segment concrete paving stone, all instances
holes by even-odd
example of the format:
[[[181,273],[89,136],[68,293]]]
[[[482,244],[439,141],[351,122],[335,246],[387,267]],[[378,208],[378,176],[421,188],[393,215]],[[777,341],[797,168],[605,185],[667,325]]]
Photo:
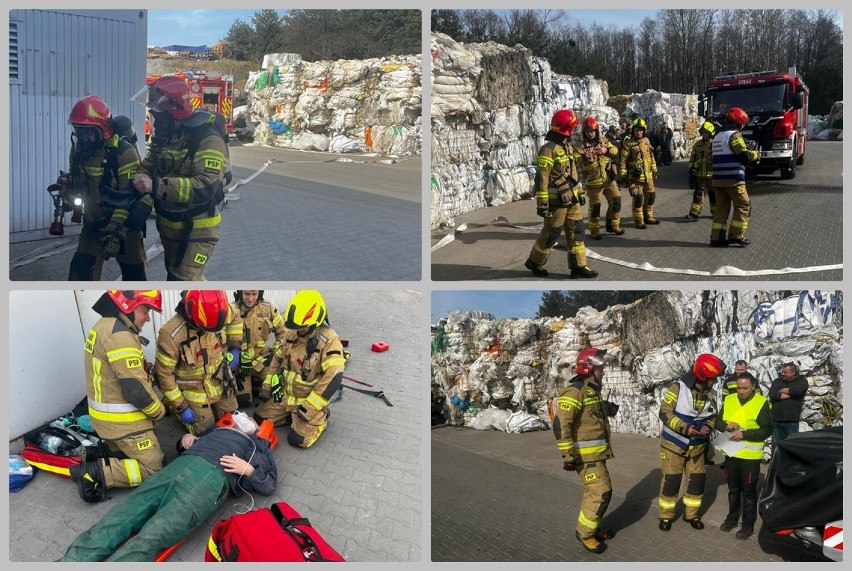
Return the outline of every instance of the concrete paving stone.
[[[344,505],[353,506],[369,513],[375,513],[379,502],[374,498],[354,494],[348,490],[344,490],[344,496],[340,503]]]
[[[351,539],[347,539],[344,549],[344,557],[349,560],[372,562],[383,562],[387,560],[384,556],[378,555],[373,551],[360,545]]]

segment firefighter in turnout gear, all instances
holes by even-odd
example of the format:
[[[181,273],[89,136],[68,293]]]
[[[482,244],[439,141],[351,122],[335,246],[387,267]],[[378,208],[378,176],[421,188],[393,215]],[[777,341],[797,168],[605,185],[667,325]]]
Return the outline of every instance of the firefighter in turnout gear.
[[[71,260],[68,279],[72,281],[87,281],[100,280],[104,261],[115,257],[125,281],[144,281],[146,256],[143,241],[143,226],[129,227],[128,216],[140,196],[130,183],[140,167],[140,159],[129,119],[122,117],[113,118],[108,107],[99,97],[92,95],[81,99],[73,106],[68,119],[74,130],[69,163],[71,173],[61,173],[57,182],[47,190],[57,190],[61,193],[64,211],[74,210],[73,222],[82,208],[82,225],[76,252]]]
[[[240,407],[249,406],[269,372],[268,367],[274,353],[284,340],[287,334],[283,318],[273,304],[263,298],[264,290],[237,290],[234,295],[234,301],[243,322],[243,336],[238,373],[238,390],[237,399]],[[271,348],[267,347],[267,341],[273,332],[276,340]],[[240,382],[243,388],[239,388]]]
[[[162,295],[157,291],[111,290],[102,295],[92,307],[101,317],[88,333],[84,348],[87,386],[88,410],[93,427],[102,440],[101,444],[77,448],[83,463],[70,467],[70,473],[83,499],[92,502],[102,500],[106,489],[118,487],[135,487],[162,468],[164,455],[153,429],[154,422],[164,417],[165,409],[153,389],[153,385],[146,370],[141,344],[149,342],[140,335],[141,328],[150,320],[149,313],[151,309],[162,312]]]
[[[635,227],[639,229],[645,229],[647,224],[655,225],[661,222],[653,216],[653,207],[655,200],[655,192],[654,181],[657,175],[657,166],[651,144],[646,137],[647,124],[642,118],[636,118],[631,125],[630,135],[624,139],[620,157],[620,177],[627,186],[633,202],[632,211]]]
[[[716,196],[717,206],[712,225],[710,243],[710,247],[725,247],[730,245],[747,246],[751,241],[743,236],[748,226],[751,206],[745,183],[746,165],[759,160],[759,152],[748,148],[741,134],[742,127],[748,122],[748,116],[741,108],[730,108],[726,114],[723,130],[715,136],[712,143],[713,169],[712,185]],[[730,233],[727,232],[727,221],[732,205],[734,210],[730,226]]]
[[[662,476],[659,499],[659,528],[664,531],[670,530],[683,477],[687,480],[686,490],[683,497],[684,511],[683,517],[695,530],[705,528],[699,513],[705,487],[706,473],[705,454],[716,413],[715,394],[711,388],[725,369],[725,365],[717,356],[710,354],[699,354],[696,359],[692,371],[670,386],[664,396],[659,415],[662,422],[661,446]]]
[[[617,181],[618,166],[615,161],[619,154],[618,148],[606,138],[601,136],[598,122],[591,116],[584,120],[582,127],[583,140],[578,150],[580,164],[588,197],[589,233],[593,239],[600,240],[600,215],[602,194],[607,199],[606,231],[618,235],[626,233],[620,226],[621,196]]]
[[[699,130],[700,138],[694,145],[689,160],[689,187],[694,190],[693,197],[689,212],[684,218],[688,221],[697,221],[703,205],[705,190],[709,199],[710,214],[714,216],[716,208],[716,198],[712,186],[712,139],[715,133],[715,126],[709,122],[704,122]]]
[[[181,300],[176,308],[176,314],[159,330],[157,342],[155,372],[160,389],[190,433],[198,435],[211,426],[226,413],[237,410],[235,371],[240,362],[240,348],[242,344],[243,326],[239,312],[228,302],[227,295],[223,290],[190,290],[181,293]]]
[[[578,181],[577,161],[579,157],[575,148],[569,141],[570,136],[579,121],[571,110],[559,110],[553,116],[549,130],[545,137],[546,143],[539,149],[535,185],[535,194],[537,213],[544,220],[541,232],[531,250],[525,265],[537,278],[549,275],[544,267],[564,227],[569,253],[570,278],[595,278],[599,273],[587,267],[582,206],[585,202],[584,189]]]
[[[757,515],[758,496],[757,487],[765,440],[772,434],[772,425],[769,401],[762,395],[755,392],[757,381],[750,372],[736,374],[736,392],[727,396],[723,403],[721,413],[714,424],[717,430],[728,433],[732,441],[741,442],[744,447],[725,459],[725,477],[729,487],[728,499],[729,507],[728,514],[719,528],[726,533],[737,526],[741,513],[742,517],[742,526],[735,536],[743,541],[753,534]]]
[[[255,411],[255,420],[260,423],[267,418],[279,426],[291,423],[291,429],[287,437],[288,444],[306,449],[314,444],[327,427],[329,412],[329,400],[341,386],[346,358],[341,340],[328,324],[326,305],[320,293],[314,290],[303,290],[296,293],[287,306],[284,317],[288,335],[278,348],[269,367],[270,373],[264,381],[259,397],[262,402]]]
[[[132,183],[142,193],[152,195],[157,215],[156,222],[163,248],[168,280],[203,280],[204,270],[219,238],[219,228],[224,197],[224,177],[229,168],[229,157],[227,144],[215,127],[216,116],[205,109],[193,110],[190,100],[190,87],[177,76],[162,76],[136,94],[134,100],[145,102],[153,119],[153,134],[149,151],[141,163],[140,171]]]
[[[607,417],[615,415],[618,407],[603,400],[601,396],[605,350],[591,348],[582,350],[578,355],[576,376],[571,379],[568,386],[559,393],[554,410],[553,429],[559,451],[562,456],[564,470],[577,472],[584,486],[584,491],[576,528],[576,536],[586,550],[601,554],[607,547],[603,540],[615,537],[615,531],[603,529],[600,525],[612,497],[612,486],[605,460],[615,457],[611,449],[609,425]]]

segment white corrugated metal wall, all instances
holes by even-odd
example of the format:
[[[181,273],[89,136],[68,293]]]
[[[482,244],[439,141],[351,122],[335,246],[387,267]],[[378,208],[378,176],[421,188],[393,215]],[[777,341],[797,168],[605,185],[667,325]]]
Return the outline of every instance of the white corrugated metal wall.
[[[71,131],[67,123],[68,113],[75,102],[84,95],[97,94],[110,106],[113,115],[128,115],[140,128],[144,123],[144,107],[129,100],[145,84],[146,66],[147,10],[78,10],[72,11],[10,10],[10,233],[12,241],[48,236],[46,231],[52,219],[52,204],[46,189],[56,178],[60,169],[67,170]],[[11,63],[16,58],[14,70]]]
[[[49,419],[68,412],[85,394],[85,373],[82,349],[86,333],[92,327],[99,317],[91,308],[105,290],[58,290],[10,291],[10,338],[9,379],[9,434],[10,442]],[[152,320],[143,329],[142,333],[151,343],[142,349],[148,360],[153,362],[156,342],[156,333],[163,324],[174,315],[180,296],[180,290],[163,290],[163,314],[151,313]],[[295,290],[268,290],[263,293],[280,311],[284,311]],[[234,290],[226,290],[232,301]]]

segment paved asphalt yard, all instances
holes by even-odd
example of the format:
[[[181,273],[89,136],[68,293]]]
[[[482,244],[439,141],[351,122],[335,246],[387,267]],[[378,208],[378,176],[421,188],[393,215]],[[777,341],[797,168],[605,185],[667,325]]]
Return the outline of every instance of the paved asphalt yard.
[[[294,448],[286,444],[286,427],[276,429],[280,442],[274,451],[279,473],[278,490],[271,498],[254,494],[255,506],[266,506],[284,500],[299,510],[347,561],[376,562],[420,561],[421,557],[421,445],[423,432],[422,349],[425,342],[423,328],[410,316],[417,315],[423,298],[419,293],[401,291],[365,292],[323,291],[332,325],[341,337],[349,340],[350,357],[345,374],[385,392],[393,407],[387,407],[381,399],[344,389],[341,400],[332,403],[329,427],[314,446],[306,450]],[[128,494],[129,490],[111,490],[112,501],[99,504],[84,504],[71,481],[42,471],[20,492],[9,495],[9,561],[56,561],[76,536],[89,527]],[[202,561],[210,531],[217,521],[248,509],[252,500],[246,496],[227,499],[215,517],[194,534],[170,557],[169,562]],[[168,416],[155,427],[167,457],[175,455],[174,443],[182,433],[175,416]],[[371,352],[371,344],[379,339],[388,342],[390,349],[384,352]],[[22,447],[19,441],[10,443],[10,454]],[[344,384],[366,388],[345,379]]]
[[[260,146],[247,146],[231,142],[231,155],[235,180],[247,179],[270,160],[269,166],[254,179],[236,188],[233,196],[240,199],[227,202],[222,214],[220,239],[204,273],[207,280],[324,280],[419,280],[421,276],[422,243],[421,190],[421,156],[408,157],[390,165],[384,157],[303,152]],[[67,280],[69,264],[77,241],[74,228],[66,227],[66,236],[10,244],[10,280]],[[148,257],[147,274],[149,280],[166,280],[162,254]],[[103,280],[121,279],[117,262],[110,260],[104,265]],[[159,243],[159,238],[152,218],[147,229],[146,250]]]
[[[575,473],[565,473],[551,430],[516,434],[443,426],[432,429],[431,479],[431,561],[498,562],[753,562],[816,561],[811,555],[802,554],[763,528],[759,517],[755,535],[744,541],[718,529],[727,514],[727,485],[718,465],[707,466],[707,483],[702,508],[705,530],[695,530],[682,520],[682,504],[678,506],[679,516],[668,533],[658,529],[657,499],[660,482],[659,439],[625,434],[613,434],[614,458],[607,463],[613,484],[613,496],[602,526],[617,531],[616,537],[606,541],[608,549],[600,555],[587,552],[576,539],[574,533],[583,486]]]

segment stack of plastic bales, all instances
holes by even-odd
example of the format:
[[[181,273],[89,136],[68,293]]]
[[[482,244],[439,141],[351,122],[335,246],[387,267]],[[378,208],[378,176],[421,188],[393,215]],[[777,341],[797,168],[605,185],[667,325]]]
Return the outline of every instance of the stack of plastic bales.
[[[610,99],[607,83],[592,76],[572,77],[552,73],[549,62],[519,45],[511,47],[495,43],[464,44],[440,33],[433,33],[431,41],[432,69],[431,121],[432,125],[431,202],[431,227],[455,226],[454,217],[490,206],[496,206],[532,196],[537,151],[544,141],[553,113],[560,109],[572,109],[582,121],[586,116],[595,116],[603,130],[618,123],[621,112],[607,104]],[[640,115],[649,121],[649,131],[665,122],[674,130],[675,158],[687,157],[697,136],[696,96],[650,93],[626,96],[619,104],[625,116]],[[578,128],[573,136],[576,143],[581,136]]]
[[[249,94],[248,113],[250,122],[255,125],[254,136],[257,143],[294,149],[339,152],[373,152],[384,155],[399,156],[420,154],[421,145],[421,79],[422,73],[420,56],[416,55],[366,59],[306,62],[289,54],[268,54],[264,60],[269,69],[251,73],[245,87]]]
[[[765,395],[784,362],[795,361],[810,384],[802,415],[803,429],[842,424],[842,292],[833,291],[804,291],[786,298],[776,291],[660,291],[631,304],[613,306],[603,311],[583,307],[574,318],[496,319],[480,312],[451,312],[445,327],[450,346],[432,357],[432,387],[446,398],[445,416],[451,424],[470,425],[479,413],[497,408],[501,422],[518,412],[536,416],[548,427],[547,401],[559,393],[576,373],[576,358],[580,350],[591,346],[607,349],[603,396],[622,407],[611,421],[613,431],[658,437],[660,429],[658,414],[662,396],[672,382],[689,372],[697,354],[711,352],[721,357],[731,371],[736,360],[747,360]],[[493,429],[494,420],[476,422]]]

